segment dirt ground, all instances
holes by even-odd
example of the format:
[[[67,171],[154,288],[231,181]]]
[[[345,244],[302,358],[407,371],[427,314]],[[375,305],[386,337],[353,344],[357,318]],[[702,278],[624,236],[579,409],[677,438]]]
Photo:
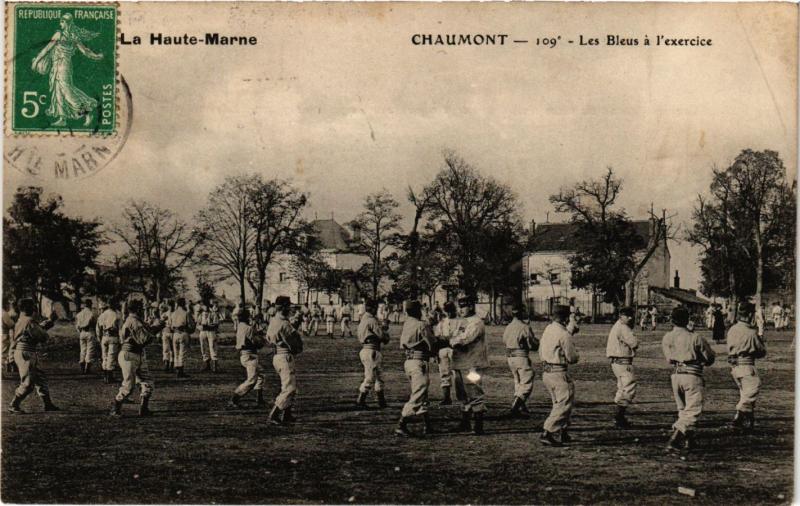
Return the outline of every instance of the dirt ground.
[[[667,328],[637,334],[643,342],[636,364],[639,386],[636,405],[629,410],[635,429],[623,431],[612,429],[614,379],[604,354],[608,325],[585,325],[577,337],[582,361],[569,370],[576,384],[577,407],[573,419],[573,444],[568,448],[543,447],[537,439],[549,408],[537,361],[530,421],[505,418],[514,389],[503,352],[500,327],[490,327],[491,364],[486,387],[489,407],[485,436],[444,434],[409,440],[393,437],[393,429],[408,391],[398,344],[399,325],[392,328],[393,342],[384,350],[384,374],[389,408],[358,411],[353,408],[361,373],[356,339],[306,338],[306,350],[298,359],[297,424],[288,428],[268,426],[265,409],[257,409],[251,393],[238,412],[224,409],[242,373],[228,327],[221,351],[221,374],[200,373],[199,348],[194,340],[187,368],[190,378],[180,380],[160,369],[160,346],[148,350],[155,383],[152,418],[138,419],[135,405],[126,404],[121,420],[107,416],[118,386],[104,384],[98,375],[79,374],[77,336],[67,326],[57,326],[43,367],[49,374],[52,396],[64,411],[44,414],[40,402],[33,394],[22,404],[27,414],[9,415],[6,409],[18,381],[2,381],[2,501],[17,503],[417,503],[569,504],[602,503],[686,504],[790,503],[792,499],[794,403],[794,356],[791,332],[767,333],[769,355],[757,365],[764,383],[757,411],[757,434],[740,436],[724,426],[734,414],[738,393],[731,378],[722,345],[713,346],[721,357],[706,373],[707,398],[698,436],[698,449],[683,455],[669,455],[663,450],[675,412],[667,368],[660,353],[660,340]],[[458,406],[438,407],[441,391],[435,364],[431,378],[432,419],[439,429],[458,425]],[[266,397],[273,398],[280,383],[265,353]],[[695,490],[694,499],[678,493],[679,486]],[[533,330],[540,336],[545,324],[536,323]]]

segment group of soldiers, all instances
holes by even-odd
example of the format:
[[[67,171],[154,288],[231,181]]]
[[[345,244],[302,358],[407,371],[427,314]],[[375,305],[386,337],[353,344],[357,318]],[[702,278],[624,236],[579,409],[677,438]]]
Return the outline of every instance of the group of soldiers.
[[[415,420],[423,421],[422,435],[436,432],[429,415],[430,364],[437,361],[444,405],[452,404],[451,388],[461,406],[461,419],[456,431],[483,435],[486,406],[485,378],[490,361],[484,320],[476,314],[475,301],[467,296],[445,304],[439,321],[424,316],[422,304],[414,299],[405,303],[405,317],[399,341],[405,357],[404,370],[411,389],[394,431],[400,437],[416,436],[409,426]],[[89,373],[96,345],[100,350],[105,381],[112,382],[116,363],[123,376],[110,413],[116,417],[137,384],[140,391],[140,416],[150,415],[148,404],[154,390],[144,349],[161,334],[164,367],[183,377],[189,336],[196,328],[195,319],[182,298],[173,305],[147,310],[140,301],[128,302],[124,318],[113,300],[95,318],[91,302],[87,300],[74,320],[79,334],[81,372]],[[573,338],[579,330],[574,312],[567,306],[557,306],[540,339],[525,321],[523,308],[516,308],[502,338],[514,388],[509,415],[526,419],[534,378],[531,354],[537,351],[542,365],[542,382],[553,404],[543,426],[540,441],[545,445],[562,446],[570,442],[569,430],[575,399],[575,386],[567,371],[580,359]],[[291,410],[297,393],[295,356],[303,351],[306,314],[302,309],[293,310],[289,297],[279,296],[268,314],[252,313],[243,305],[234,312],[235,346],[247,378],[235,388],[228,406],[236,410],[242,397],[255,390],[258,405],[264,406],[264,375],[259,363],[261,349],[272,347],[272,362],[281,384],[267,421],[280,426],[295,421]],[[706,339],[691,330],[689,312],[678,306],[671,312],[672,329],[662,337],[663,354],[672,369],[671,382],[678,413],[667,448],[675,451],[692,447],[695,427],[703,408],[704,392],[703,369],[713,364],[716,356]],[[46,374],[38,367],[38,352],[56,318],[54,312],[48,320],[39,321],[34,300],[24,298],[17,303],[19,315],[15,323],[9,316],[7,303],[4,307],[4,357],[11,353],[21,381],[9,408],[11,413],[20,413],[22,401],[34,390],[42,399],[46,411],[59,410],[50,399]],[[727,347],[732,376],[741,394],[732,425],[751,431],[755,424],[754,409],[761,385],[755,362],[766,355],[765,343],[754,323],[755,307],[747,302],[739,307],[738,322],[727,331]],[[608,336],[606,352],[616,383],[614,425],[621,430],[631,427],[625,412],[634,401],[637,385],[633,363],[639,344],[634,332],[635,309],[623,306]],[[374,392],[380,408],[386,408],[380,350],[390,342],[389,323],[377,302],[367,300],[355,335],[362,346],[359,356],[365,374],[358,388],[356,407],[365,409],[370,392]],[[203,360],[209,370],[218,371],[216,342],[220,316],[214,305],[197,309]]]

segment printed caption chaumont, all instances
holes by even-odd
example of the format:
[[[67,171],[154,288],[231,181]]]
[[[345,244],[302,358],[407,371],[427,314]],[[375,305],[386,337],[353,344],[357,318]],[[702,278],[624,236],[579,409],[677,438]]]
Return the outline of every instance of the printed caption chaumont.
[[[697,35],[689,37],[658,34],[654,36],[647,35],[634,37],[615,34],[608,34],[604,36],[588,36],[583,34],[568,38],[558,34],[533,38],[527,37],[514,37],[509,34],[499,33],[438,34],[432,33],[415,33],[410,36],[411,44],[417,46],[503,46],[515,44],[541,46],[547,48],[554,48],[565,45],[592,47],[602,46],[625,47],[681,47],[685,48],[696,47],[709,47],[713,45],[713,39]]]

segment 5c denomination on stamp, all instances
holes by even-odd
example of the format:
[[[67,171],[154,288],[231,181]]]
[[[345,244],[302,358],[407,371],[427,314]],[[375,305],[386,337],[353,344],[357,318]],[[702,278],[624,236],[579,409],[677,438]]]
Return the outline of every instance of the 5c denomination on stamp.
[[[117,6],[113,4],[80,4],[14,3],[8,5],[7,18],[12,29],[8,46],[12,53],[10,89],[7,81],[7,104],[6,119],[12,133],[78,133],[113,134],[117,126]]]

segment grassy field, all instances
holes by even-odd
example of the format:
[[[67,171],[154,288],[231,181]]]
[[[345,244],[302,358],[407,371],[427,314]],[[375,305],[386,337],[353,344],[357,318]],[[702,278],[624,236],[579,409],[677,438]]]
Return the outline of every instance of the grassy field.
[[[160,370],[160,346],[148,350],[155,383],[152,418],[138,419],[135,405],[125,405],[121,420],[107,416],[117,386],[104,384],[98,375],[80,376],[77,363],[78,347],[75,332],[61,325],[51,332],[55,337],[42,366],[49,374],[53,399],[64,411],[46,414],[34,394],[22,405],[27,414],[9,415],[6,408],[18,381],[2,381],[2,501],[17,503],[490,503],[513,504],[641,503],[652,504],[705,503],[790,503],[792,498],[794,403],[794,362],[791,332],[767,333],[769,356],[758,364],[764,385],[757,411],[757,434],[740,436],[724,426],[733,415],[738,397],[721,345],[714,346],[720,357],[706,373],[706,403],[697,439],[699,449],[678,457],[663,451],[675,413],[667,369],[660,351],[660,340],[666,329],[638,334],[643,342],[636,364],[639,380],[638,403],[628,411],[636,429],[625,431],[614,430],[612,416],[615,381],[604,354],[608,325],[584,326],[577,339],[582,361],[570,370],[576,385],[577,408],[573,416],[572,445],[568,448],[544,448],[537,440],[549,407],[537,363],[530,421],[505,418],[514,389],[503,353],[500,327],[490,327],[491,366],[486,387],[489,405],[485,436],[445,434],[410,440],[394,438],[392,432],[408,390],[397,340],[399,327],[392,327],[393,340],[384,352],[384,374],[389,408],[358,411],[353,408],[361,375],[356,339],[309,338],[298,362],[297,424],[287,429],[266,425],[266,410],[255,408],[253,397],[246,398],[239,412],[224,408],[242,373],[228,328],[222,348],[221,374],[200,373],[199,348],[194,340],[186,370],[192,377],[180,380]],[[439,407],[433,402],[432,419],[440,429],[458,425],[458,406]],[[269,359],[263,359],[269,399],[275,396],[279,382]],[[431,399],[441,398],[437,372],[432,373]],[[694,499],[678,494],[678,486],[696,491]],[[544,325],[536,323],[534,329],[539,336]]]

